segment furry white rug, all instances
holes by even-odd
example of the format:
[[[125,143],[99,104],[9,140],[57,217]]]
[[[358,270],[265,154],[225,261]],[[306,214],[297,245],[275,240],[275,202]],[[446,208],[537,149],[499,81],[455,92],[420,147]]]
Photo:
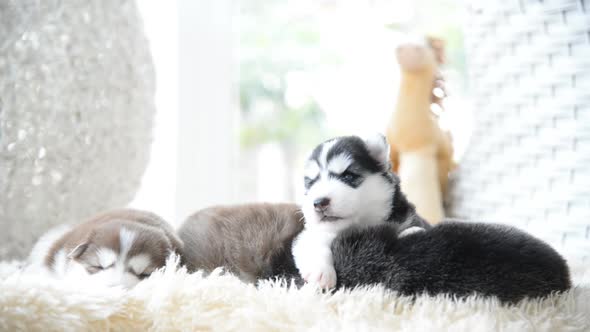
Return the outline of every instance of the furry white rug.
[[[206,277],[199,273],[190,274],[178,266],[176,259],[169,259],[166,269],[155,273],[131,290],[98,287],[78,282],[46,279],[37,273],[20,271],[18,263],[0,263],[0,331],[78,331],[82,330],[147,331],[297,331],[305,330],[322,331],[577,331],[590,330],[590,269],[573,269],[576,287],[568,293],[542,300],[524,301],[515,306],[503,306],[493,299],[471,298],[459,301],[446,297],[421,296],[415,302],[375,286],[338,292],[332,295],[322,294],[309,287],[295,289],[278,283],[268,282],[256,287],[242,282],[235,277],[218,272]]]

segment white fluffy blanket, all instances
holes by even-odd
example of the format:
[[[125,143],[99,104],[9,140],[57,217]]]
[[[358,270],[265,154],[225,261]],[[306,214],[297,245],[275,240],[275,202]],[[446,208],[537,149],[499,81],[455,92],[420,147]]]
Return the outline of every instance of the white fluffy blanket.
[[[590,270],[582,268],[574,269],[576,287],[568,293],[543,300],[524,301],[515,306],[503,306],[493,299],[470,298],[460,301],[445,297],[421,296],[415,302],[377,287],[362,288],[338,292],[332,295],[321,294],[310,287],[296,289],[276,283],[265,283],[257,287],[243,283],[235,277],[218,272],[206,277],[199,273],[191,274],[178,267],[176,259],[170,259],[166,268],[154,274],[129,291],[117,288],[101,288],[78,282],[50,280],[36,273],[22,272],[16,263],[0,263],[0,331],[78,331],[82,330],[149,331],[297,331],[305,330],[324,331],[551,331],[590,331]]]

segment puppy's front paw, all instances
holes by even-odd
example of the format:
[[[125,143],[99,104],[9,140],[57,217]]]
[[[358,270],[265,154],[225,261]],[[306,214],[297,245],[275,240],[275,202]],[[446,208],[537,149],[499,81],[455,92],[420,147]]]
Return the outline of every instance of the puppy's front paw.
[[[321,289],[330,289],[335,287],[337,281],[336,272],[333,266],[329,264],[325,264],[306,271],[302,271],[302,275],[304,280],[309,283],[318,285]]]

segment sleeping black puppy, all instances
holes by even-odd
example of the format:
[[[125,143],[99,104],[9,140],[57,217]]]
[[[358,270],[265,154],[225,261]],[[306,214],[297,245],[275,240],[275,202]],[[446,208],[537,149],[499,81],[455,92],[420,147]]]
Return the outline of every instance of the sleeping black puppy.
[[[571,287],[569,269],[563,258],[547,244],[515,228],[501,225],[457,222],[444,222],[426,231],[415,233],[399,238],[395,225],[383,225],[367,228],[351,228],[341,233],[333,242],[331,247],[338,279],[336,288],[350,288],[361,285],[380,284],[403,295],[415,295],[425,293],[430,295],[447,294],[462,297],[475,294],[498,297],[503,302],[514,303],[524,298],[543,297],[555,292],[563,292]],[[264,277],[294,279],[298,285],[303,284],[290,251],[286,250],[276,257]]]

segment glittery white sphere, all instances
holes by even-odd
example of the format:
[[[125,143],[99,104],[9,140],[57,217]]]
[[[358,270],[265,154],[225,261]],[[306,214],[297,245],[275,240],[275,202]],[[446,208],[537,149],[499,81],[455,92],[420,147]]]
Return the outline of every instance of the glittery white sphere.
[[[0,259],[25,256],[39,235],[56,224],[75,221],[105,209],[123,206],[134,197],[148,160],[154,111],[154,73],[148,45],[135,2],[126,0],[1,0],[0,8]]]

